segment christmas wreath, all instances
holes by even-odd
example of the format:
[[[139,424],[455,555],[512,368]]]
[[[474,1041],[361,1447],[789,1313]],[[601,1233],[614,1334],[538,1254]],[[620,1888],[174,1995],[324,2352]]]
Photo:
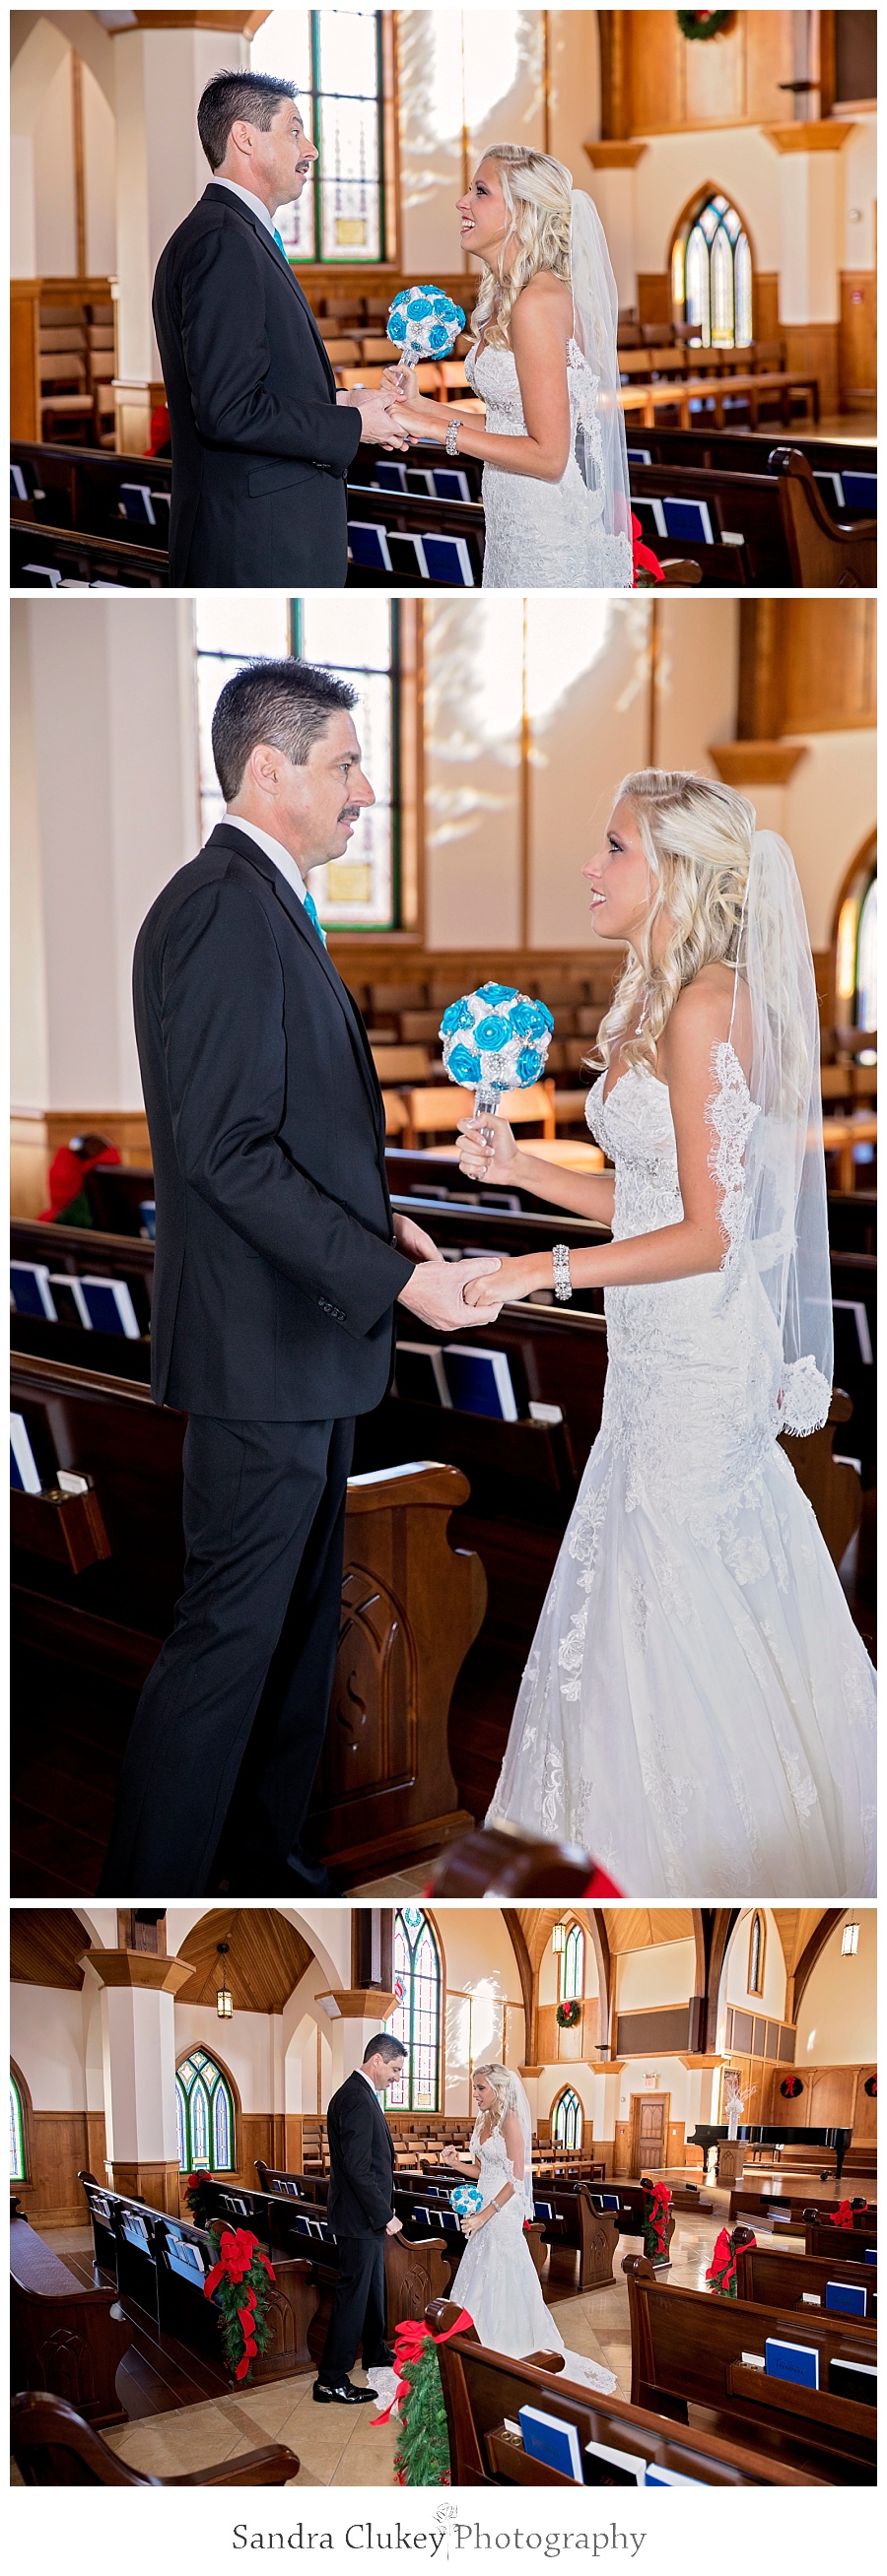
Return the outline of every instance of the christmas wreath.
[[[687,41],[707,41],[725,31],[731,23],[734,13],[729,11],[680,11],[676,14],[681,32]]]
[[[804,2088],[802,2081],[799,2076],[793,2075],[783,2079],[780,2084],[780,2095],[787,2100],[796,2100],[802,2095]]]
[[[643,2216],[643,2252],[654,2264],[667,2261],[668,2233],[668,2216],[672,2201],[672,2190],[662,2182],[654,2183],[651,2178],[641,2177],[641,2188],[644,2195]]]
[[[271,2326],[268,2317],[268,2283],[276,2278],[269,2260],[260,2250],[256,2236],[243,2229],[219,2231],[211,2227],[208,2231],[218,2257],[204,2282],[204,2297],[216,2298],[219,2309],[223,2347],[230,2374],[238,2382],[249,2381],[254,2357],[266,2350],[271,2339]]]
[[[436,2345],[470,2329],[474,2323],[467,2311],[460,2309],[455,2321],[442,2335],[435,2337],[422,2320],[404,2319],[395,2331],[395,2365],[399,2382],[393,2403],[375,2418],[376,2425],[386,2423],[397,2405],[402,2429],[394,2464],[398,2483],[402,2486],[446,2485],[450,2483],[450,2458],[448,2428]]]
[[[877,2075],[875,2074],[864,2080],[863,2091],[870,2098],[877,2099]]]
[[[556,2008],[556,2020],[559,2027],[568,2029],[575,2028],[581,2020],[581,2002],[575,1998],[568,2001],[559,2002]]]
[[[741,2224],[732,2230],[723,2227],[715,2243],[711,2265],[704,2276],[710,2284],[713,2295],[737,2299],[736,2254],[740,2246],[753,2246],[757,2243],[753,2231]]]

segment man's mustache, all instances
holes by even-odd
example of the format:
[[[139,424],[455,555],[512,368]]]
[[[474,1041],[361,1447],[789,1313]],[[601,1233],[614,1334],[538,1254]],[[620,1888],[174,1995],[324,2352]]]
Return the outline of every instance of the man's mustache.
[[[363,808],[359,805],[351,804],[342,809],[338,818],[340,823],[358,820]]]

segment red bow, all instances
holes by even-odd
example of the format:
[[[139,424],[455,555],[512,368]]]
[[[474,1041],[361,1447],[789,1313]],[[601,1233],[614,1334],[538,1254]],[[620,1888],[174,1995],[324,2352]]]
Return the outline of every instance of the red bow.
[[[256,2260],[263,2266],[272,2281],[275,2277],[271,2264],[259,2247],[257,2239],[247,2230],[239,2229],[235,2231],[225,2229],[220,2238],[219,2258],[204,2281],[204,2296],[211,2297],[220,2280],[226,2279],[237,2287],[246,2278]]]
[[[730,2281],[736,2276],[735,2252],[727,2228],[722,2228],[715,2244],[711,2265],[705,2275],[706,2280],[716,2282]]]
[[[852,2229],[854,2225],[854,2214],[850,2200],[845,2199],[839,2204],[838,2209],[829,2216],[826,2222],[840,2228]]]
[[[633,512],[631,518],[633,550],[633,576],[636,585],[639,571],[647,572],[658,582],[664,582],[664,573],[656,555],[641,542],[641,524]]]
[[[474,2322],[468,2312],[461,2308],[455,2323],[442,2334],[434,2336],[424,2322],[413,2319],[404,2319],[395,2329],[395,2366],[400,2375],[394,2397],[386,2410],[373,2418],[376,2425],[387,2423],[401,2397],[409,2392],[410,2383],[404,2374],[408,2364],[417,2360],[426,2341],[440,2344],[472,2327]]]

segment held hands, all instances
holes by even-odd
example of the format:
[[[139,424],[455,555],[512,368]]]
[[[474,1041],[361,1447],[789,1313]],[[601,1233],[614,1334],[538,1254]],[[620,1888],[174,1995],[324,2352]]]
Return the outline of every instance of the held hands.
[[[408,435],[411,442],[422,440],[444,444],[452,416],[447,404],[414,393],[406,398],[397,396],[394,390],[392,396],[392,416],[400,430]]]
[[[443,1265],[443,1254],[430,1235],[411,1219],[398,1211],[393,1218],[395,1241],[399,1250],[417,1262],[430,1262]]]
[[[519,1300],[543,1288],[552,1286],[553,1275],[551,1253],[512,1259],[504,1258],[500,1263],[495,1284],[495,1313],[499,1314],[503,1302]],[[465,1289],[465,1304],[473,1309],[478,1323],[493,1319],[487,1308],[487,1295],[493,1284],[485,1278],[467,1282]]]
[[[493,1281],[504,1269],[521,1267],[517,1264],[502,1264],[497,1257],[484,1257],[452,1263],[422,1258],[400,1294],[399,1302],[437,1330],[453,1331],[465,1328],[470,1320],[485,1324],[495,1320],[502,1302]],[[482,1281],[487,1284],[490,1293],[481,1312],[469,1315],[467,1288]]]
[[[461,1120],[458,1131],[462,1141],[459,1150],[459,1171],[473,1179],[496,1183],[513,1183],[516,1179],[520,1156],[513,1130],[503,1117]],[[492,1133],[494,1140],[492,1150],[484,1140],[485,1133]]]
[[[358,408],[361,418],[361,440],[407,451],[410,443],[409,438],[394,420],[390,408],[390,394],[381,390],[377,391],[353,386],[344,398],[349,407]]]

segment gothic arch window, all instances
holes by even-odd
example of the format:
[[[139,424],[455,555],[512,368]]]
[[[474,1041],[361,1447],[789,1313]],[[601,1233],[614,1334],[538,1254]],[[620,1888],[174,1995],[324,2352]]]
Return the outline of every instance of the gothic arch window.
[[[559,2000],[563,2002],[582,1999],[584,1988],[584,1936],[579,1925],[575,1922],[568,1928],[564,1948],[560,1955],[560,1995]]]
[[[835,1022],[837,1027],[877,1031],[877,871],[875,854],[871,845],[852,867],[838,901],[835,934]]]
[[[230,2083],[219,2064],[205,2052],[197,2047],[180,2062],[176,2075],[176,2096],[180,2169],[185,2172],[232,2172],[236,2168],[234,2102]]]
[[[11,2066],[9,2079],[10,2101],[10,2181],[24,2183],[28,2178],[26,2103],[25,2088],[16,2071]]]
[[[432,2111],[440,2110],[440,2066],[443,1974],[440,1953],[435,1933],[422,1907],[404,1905],[395,1912],[393,1947],[393,1974],[398,2006],[386,2025],[391,2034],[402,2041],[408,2052],[399,2076],[386,2090],[387,2107]]]
[[[764,1918],[760,1911],[756,1910],[752,1913],[749,1941],[749,1956],[747,1990],[750,1995],[762,1996],[764,1988],[764,1966],[766,1939],[766,1928]]]
[[[741,215],[722,192],[709,187],[693,200],[678,224],[671,251],[672,304],[676,319],[690,326],[695,339],[705,347],[749,346],[753,337],[752,260],[748,237]]]
[[[577,2149],[581,2147],[583,2130],[583,2113],[581,2103],[573,2088],[566,2088],[559,2097],[554,2108],[552,2126],[554,2143],[565,2149]]]

